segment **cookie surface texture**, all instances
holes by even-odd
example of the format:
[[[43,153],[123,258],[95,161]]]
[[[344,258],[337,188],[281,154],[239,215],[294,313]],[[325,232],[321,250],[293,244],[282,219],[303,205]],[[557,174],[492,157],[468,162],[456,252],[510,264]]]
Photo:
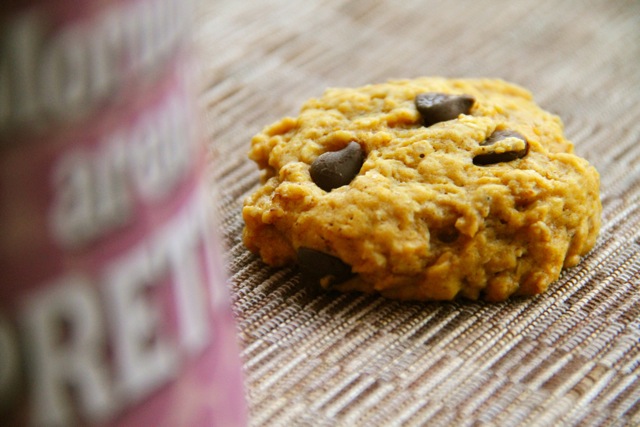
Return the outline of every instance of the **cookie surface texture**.
[[[414,300],[450,300],[457,297],[502,301],[513,295],[534,295],[545,291],[565,267],[575,266],[595,243],[600,224],[599,174],[587,161],[575,155],[572,143],[565,139],[560,119],[537,106],[527,90],[498,79],[471,79],[419,78],[360,87],[328,89],[321,97],[306,102],[297,117],[287,117],[267,127],[252,138],[249,156],[262,169],[261,186],[244,201],[244,244],[271,266],[305,263],[301,266],[320,286],[345,291],[376,292],[391,298]],[[325,174],[335,174],[325,191],[312,179],[311,166]],[[314,271],[328,265],[338,273]],[[439,108],[437,118],[422,117]]]

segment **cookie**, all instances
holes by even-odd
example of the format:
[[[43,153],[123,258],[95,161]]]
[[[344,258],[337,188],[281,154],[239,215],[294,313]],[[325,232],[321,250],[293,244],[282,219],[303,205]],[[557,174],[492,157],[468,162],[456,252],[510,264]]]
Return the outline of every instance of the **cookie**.
[[[319,98],[306,101],[297,117],[287,117],[265,128],[252,138],[249,156],[262,169],[261,186],[245,200],[243,240],[248,249],[256,253],[269,265],[299,264],[304,282],[342,291],[376,292],[391,298],[414,300],[450,300],[458,297],[502,301],[513,295],[536,295],[546,290],[559,276],[563,268],[575,266],[594,245],[600,225],[599,175],[593,166],[575,154],[573,144],[564,137],[562,120],[538,107],[527,90],[498,79],[468,79],[418,78],[352,88],[330,88]]]

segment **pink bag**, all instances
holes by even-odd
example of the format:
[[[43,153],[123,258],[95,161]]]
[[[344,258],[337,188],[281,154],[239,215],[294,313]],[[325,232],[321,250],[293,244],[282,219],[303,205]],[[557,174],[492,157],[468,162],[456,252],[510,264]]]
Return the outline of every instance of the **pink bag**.
[[[7,426],[225,426],[244,425],[246,415],[239,354],[221,257],[210,206],[213,190],[204,183],[205,159],[190,79],[189,29],[194,4],[180,0],[11,1],[0,16],[0,397],[0,425]]]

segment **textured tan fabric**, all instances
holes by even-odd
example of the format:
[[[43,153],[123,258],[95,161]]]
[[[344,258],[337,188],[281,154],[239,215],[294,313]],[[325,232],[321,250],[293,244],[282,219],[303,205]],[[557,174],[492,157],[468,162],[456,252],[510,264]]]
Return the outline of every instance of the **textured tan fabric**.
[[[204,79],[201,99],[207,113],[207,135],[215,155],[213,177],[220,188],[219,201],[222,231],[226,240],[231,291],[238,323],[252,426],[348,426],[439,425],[473,426],[640,425],[640,2],[634,0],[428,1],[274,1],[248,2],[213,0],[203,2],[197,37],[202,52]],[[371,296],[326,293],[302,287],[295,269],[269,269],[241,245],[241,201],[258,185],[258,168],[246,158],[250,137],[264,126],[285,115],[295,115],[303,101],[331,86],[350,86],[425,75],[501,77],[529,88],[543,107],[561,116],[577,152],[593,163],[602,175],[603,227],[596,247],[579,266],[569,270],[542,296],[496,304],[459,301],[454,303],[402,303]]]

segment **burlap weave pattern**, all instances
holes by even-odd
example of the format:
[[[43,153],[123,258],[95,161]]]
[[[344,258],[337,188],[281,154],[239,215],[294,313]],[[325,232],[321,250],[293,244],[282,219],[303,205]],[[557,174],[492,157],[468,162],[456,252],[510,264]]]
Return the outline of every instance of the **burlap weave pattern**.
[[[428,1],[279,1],[243,2],[218,0],[203,4],[197,40],[203,53],[204,86],[201,99],[207,113],[208,136],[215,153],[214,177],[220,187],[219,206],[228,253],[229,276],[242,347],[252,426],[349,426],[440,425],[473,426],[640,425],[640,2],[634,0]],[[500,77],[530,88],[539,104],[563,118],[567,136],[576,144],[576,151],[595,165],[602,178],[603,227],[596,247],[579,266],[569,270],[541,297],[491,304],[462,301],[451,303],[402,303],[371,296],[328,293],[302,287],[295,269],[269,269],[241,245],[241,203],[258,183],[258,170],[246,156],[252,134],[284,115],[295,115],[303,101],[330,86],[355,86],[392,79],[427,75]]]

